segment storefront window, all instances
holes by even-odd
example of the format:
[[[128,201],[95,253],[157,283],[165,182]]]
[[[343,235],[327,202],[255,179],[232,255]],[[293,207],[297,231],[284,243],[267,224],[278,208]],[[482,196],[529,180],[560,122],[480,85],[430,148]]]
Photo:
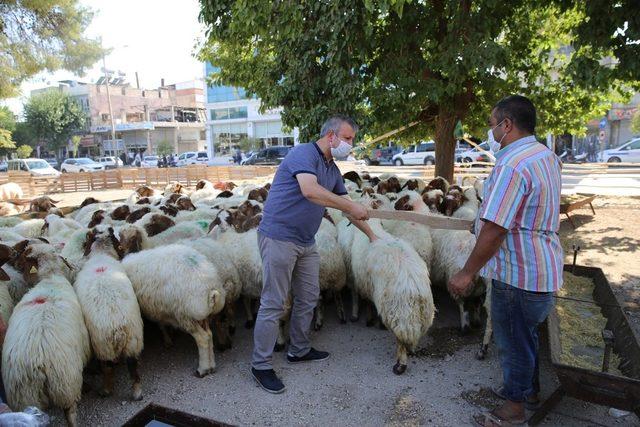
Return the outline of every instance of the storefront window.
[[[218,124],[211,126],[214,146],[214,151],[218,154],[223,155],[230,154],[234,146],[242,139],[248,137],[247,126],[245,123],[232,123],[230,124]]]
[[[211,120],[221,120],[232,119],[247,118],[248,114],[247,107],[235,107],[231,108],[227,108],[215,109],[210,110]]]

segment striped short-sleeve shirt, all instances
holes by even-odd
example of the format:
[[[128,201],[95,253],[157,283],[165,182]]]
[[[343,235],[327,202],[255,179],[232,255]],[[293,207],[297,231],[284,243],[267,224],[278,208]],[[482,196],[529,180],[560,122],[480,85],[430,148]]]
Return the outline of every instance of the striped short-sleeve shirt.
[[[496,153],[496,163],[484,186],[483,200],[476,221],[476,231],[478,235],[484,221],[490,221],[508,230],[506,237],[495,256],[483,267],[479,274],[484,277],[498,280],[524,290],[538,292],[555,292],[562,286],[563,252],[558,234],[561,187],[561,163],[558,157],[545,146],[537,142],[533,135],[515,141]]]

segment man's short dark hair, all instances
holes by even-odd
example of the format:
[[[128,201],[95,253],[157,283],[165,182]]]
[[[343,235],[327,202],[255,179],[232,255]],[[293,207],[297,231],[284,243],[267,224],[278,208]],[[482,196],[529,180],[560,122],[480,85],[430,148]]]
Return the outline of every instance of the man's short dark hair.
[[[511,95],[500,100],[494,107],[495,115],[497,122],[498,123],[507,118],[514,122],[515,126],[524,131],[534,134],[536,125],[536,110],[532,102],[526,97],[519,95]]]
[[[328,119],[323,125],[320,133],[320,137],[323,137],[328,134],[329,131],[333,131],[335,135],[337,134],[342,124],[346,123],[356,132],[358,131],[359,127],[355,121],[350,117],[342,115],[335,115]]]

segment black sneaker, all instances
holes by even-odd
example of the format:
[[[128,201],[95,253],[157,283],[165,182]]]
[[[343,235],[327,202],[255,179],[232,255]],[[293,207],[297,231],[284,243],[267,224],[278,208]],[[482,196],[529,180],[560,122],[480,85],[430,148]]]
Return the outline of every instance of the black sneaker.
[[[265,391],[275,394],[279,394],[285,392],[285,387],[281,380],[278,378],[273,369],[263,370],[258,370],[252,367],[251,370],[252,375],[258,383]]]
[[[287,359],[289,363],[295,363],[311,361],[322,361],[328,359],[330,355],[330,353],[322,351],[319,351],[313,348],[312,347],[306,355],[299,357],[294,356],[289,353],[287,355]]]

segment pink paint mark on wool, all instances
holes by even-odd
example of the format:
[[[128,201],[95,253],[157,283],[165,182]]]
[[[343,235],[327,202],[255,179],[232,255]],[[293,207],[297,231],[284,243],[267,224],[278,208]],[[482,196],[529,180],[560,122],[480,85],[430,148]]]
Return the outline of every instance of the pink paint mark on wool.
[[[42,304],[46,302],[46,299],[42,297],[38,297],[33,300],[27,303],[29,305],[33,305]]]
[[[96,268],[95,272],[98,273],[102,273],[106,271],[106,267],[99,267],[97,268]]]

